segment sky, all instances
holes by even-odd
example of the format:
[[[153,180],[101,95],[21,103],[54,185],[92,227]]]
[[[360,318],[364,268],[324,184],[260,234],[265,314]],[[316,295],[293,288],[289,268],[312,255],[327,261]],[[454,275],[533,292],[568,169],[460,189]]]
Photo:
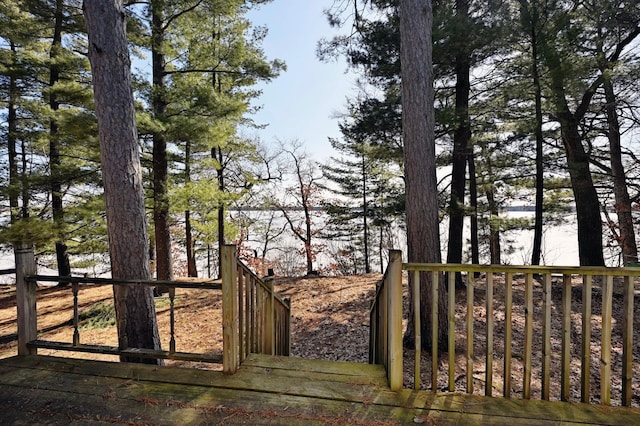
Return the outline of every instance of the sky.
[[[266,129],[259,131],[260,138],[267,144],[277,144],[276,139],[285,141],[295,139],[303,142],[306,150],[317,161],[327,161],[331,155],[336,155],[328,141],[328,137],[339,137],[338,120],[332,117],[346,110],[346,98],[355,94],[355,75],[346,74],[347,66],[345,61],[326,63],[320,61],[316,55],[317,42],[323,38],[331,38],[337,30],[330,27],[323,13],[324,9],[332,6],[333,0],[274,0],[247,15],[255,25],[267,26],[269,32],[263,46],[267,59],[277,58],[285,61],[289,69],[272,82],[261,85],[263,94],[255,104],[263,106],[263,110],[253,117],[258,124],[269,124]],[[577,247],[575,229],[566,226],[553,229],[545,239],[545,259],[549,264],[577,265]],[[529,250],[525,249],[512,254],[510,260],[515,263],[521,263],[530,257]],[[532,237],[529,233],[520,233],[517,245],[528,246]]]
[[[254,24],[268,27],[268,34],[262,46],[269,61],[277,58],[286,61],[287,70],[271,82],[259,85],[264,93],[253,105],[262,105],[262,109],[253,117],[257,124],[268,124],[267,128],[257,133],[265,144],[275,146],[277,138],[284,142],[295,140],[302,142],[307,152],[314,158],[320,161],[328,160],[333,152],[327,137],[339,137],[338,120],[333,116],[346,110],[346,98],[355,91],[355,76],[346,74],[347,66],[344,60],[326,63],[319,60],[315,54],[319,39],[332,37],[337,31],[330,27],[322,11],[331,6],[334,0],[275,0],[249,13],[248,17]]]

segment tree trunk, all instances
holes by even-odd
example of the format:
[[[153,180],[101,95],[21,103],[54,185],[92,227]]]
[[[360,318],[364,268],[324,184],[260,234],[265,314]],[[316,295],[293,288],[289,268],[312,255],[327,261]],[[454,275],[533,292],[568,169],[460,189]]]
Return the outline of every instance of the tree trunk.
[[[447,259],[447,263],[462,263],[464,217],[465,213],[464,203],[466,182],[466,171],[468,148],[471,137],[469,110],[470,78],[470,61],[468,52],[461,51],[456,53],[455,64],[456,83],[455,88],[455,115],[456,123],[453,140],[451,187],[451,192],[449,210],[449,225]],[[457,0],[456,5],[456,16],[464,18],[468,16],[468,2]]]
[[[478,193],[475,161],[471,151],[467,157],[469,172],[469,194],[471,210],[470,220],[471,248],[471,260],[472,264],[480,264],[479,253],[478,222]]]
[[[553,100],[555,104],[555,114],[561,126],[561,135],[567,159],[567,163],[575,201],[576,208],[579,254],[580,265],[597,266],[604,266],[602,235],[602,221],[600,213],[600,204],[591,174],[589,156],[584,150],[583,143],[579,128],[579,123],[584,117],[597,88],[601,83],[600,79],[596,80],[585,92],[575,113],[570,112],[566,91],[565,77],[560,56],[553,46],[548,46],[548,40],[544,40],[546,44],[543,51],[549,70]]]
[[[462,264],[463,244],[463,237],[465,210],[464,200],[465,196],[467,158],[471,136],[471,130],[469,112],[470,77],[470,55],[463,47],[463,42],[459,44],[455,59],[455,71],[456,75],[455,94],[456,102],[455,107],[456,127],[454,133],[452,159],[451,192],[449,210],[449,225],[447,255],[447,263]],[[469,5],[467,0],[456,0],[456,17],[467,21],[469,13]],[[456,273],[456,288],[463,288],[464,284],[460,273]]]
[[[222,269],[222,253],[223,247],[226,243],[225,236],[225,206],[223,198],[224,198],[223,194],[225,190],[224,168],[223,163],[224,159],[221,147],[211,149],[212,158],[216,159],[218,163],[218,167],[216,171],[217,177],[218,188],[220,200],[218,203],[218,221],[217,225],[218,229],[218,264],[219,278],[221,277]]]
[[[584,149],[578,127],[578,123],[571,114],[562,113],[560,121],[563,141],[565,148],[572,187],[575,199],[578,231],[578,241],[580,265],[597,266],[604,266],[602,238],[602,221],[600,213],[600,205],[589,167],[590,166],[589,157]]]
[[[185,237],[186,252],[187,262],[187,272],[189,277],[198,277],[195,253],[194,247],[195,243],[193,239],[192,231],[191,218],[190,219],[191,214],[188,209],[185,213]]]
[[[66,244],[63,239],[64,235],[64,212],[62,194],[62,177],[60,172],[61,164],[60,152],[59,129],[55,113],[59,110],[59,103],[54,85],[60,81],[60,67],[57,60],[62,44],[63,0],[56,0],[53,38],[50,51],[49,84],[49,104],[52,114],[50,122],[49,143],[51,200],[54,228],[58,237],[55,243],[58,272],[58,276],[70,276],[71,272],[69,256]]]
[[[632,215],[632,205],[628,190],[622,156],[620,137],[620,130],[617,111],[616,110],[616,98],[608,69],[603,72],[605,76],[603,84],[605,92],[607,120],[608,124],[608,135],[610,147],[611,165],[612,176],[614,188],[615,208],[618,220],[620,242],[623,258],[623,265],[630,263],[634,263],[638,261],[638,253]]]
[[[194,246],[195,248],[195,243],[193,239],[191,220],[191,212],[187,209],[184,214],[185,220],[185,239],[188,277],[197,277],[197,267]],[[188,185],[191,181],[191,143],[187,140],[185,150],[185,181]],[[187,205],[190,205],[191,200],[189,199]]]
[[[544,199],[544,154],[543,149],[544,145],[543,128],[542,95],[542,91],[540,79],[538,47],[538,34],[536,29],[538,16],[537,7],[535,1],[532,6],[534,11],[527,10],[529,19],[527,23],[530,27],[530,40],[532,48],[531,58],[532,64],[531,71],[535,94],[535,129],[536,151],[535,206],[534,234],[531,263],[533,265],[539,265],[541,260],[542,249]]]
[[[363,152],[361,164],[362,168],[362,182],[363,216],[363,229],[364,261],[364,265],[365,273],[369,274],[371,271],[369,255],[369,234],[368,219],[369,211],[368,206],[367,189],[367,168],[366,157]]]
[[[7,125],[8,129],[7,136],[8,151],[9,173],[9,190],[10,220],[12,224],[20,218],[19,208],[19,189],[21,184],[18,171],[17,138],[17,116],[16,105],[18,97],[18,85],[14,75],[10,72],[9,79],[9,87],[7,109]],[[10,40],[11,60],[11,66],[16,66],[16,45]]]
[[[156,258],[156,276],[158,280],[173,280],[173,272],[169,213],[167,143],[164,133],[160,131],[153,134],[153,153],[154,223]],[[152,20],[151,28],[152,34],[151,38],[152,44],[152,81],[153,85],[152,106],[155,119],[163,122],[165,118],[167,105],[165,98],[165,60],[163,51],[164,33],[164,0],[153,0],[151,4]],[[169,291],[165,288],[158,288],[155,294]]]
[[[86,22],[88,38],[88,54],[91,64],[96,114],[98,121],[102,170],[106,207],[112,273],[113,279],[150,279],[147,230],[145,216],[144,198],[133,97],[131,86],[131,69],[125,26],[126,14],[121,0],[85,0],[83,8]],[[114,285],[114,291],[119,347],[160,349],[160,342],[151,287],[140,286],[130,287]],[[120,357],[124,361],[160,363],[156,360],[147,360],[131,357]]]
[[[498,265],[501,264],[500,226],[499,225],[499,210],[495,201],[494,188],[491,184],[486,191],[486,195],[490,214],[489,225],[489,237],[490,259],[490,263],[494,265]]]
[[[433,87],[432,46],[431,30],[433,19],[431,0],[400,0],[400,11],[401,61],[404,155],[408,257],[409,262],[441,262],[440,250],[435,153]],[[431,289],[431,274],[422,273],[421,280],[420,306],[424,309],[420,312],[423,348],[428,349],[432,347],[432,334],[431,313],[430,293]],[[438,341],[440,350],[444,349],[447,340],[446,287],[441,282],[439,294]],[[410,320],[405,339],[406,343],[413,342],[414,328]]]
[[[313,257],[311,237],[312,236],[310,206],[307,198],[305,196],[306,201],[303,205],[303,207],[305,218],[305,233],[306,237],[304,243],[305,249],[306,261],[307,275],[311,275],[314,271],[313,264]]]
[[[22,165],[21,174],[21,198],[22,202],[21,211],[21,218],[28,218],[30,214],[29,211],[29,206],[31,197],[30,188],[30,183],[29,178],[27,175],[27,170],[29,170],[29,162],[28,158],[25,154],[27,151],[27,142],[22,138],[21,145],[21,167]]]
[[[534,47],[533,68],[533,75],[535,91],[535,99],[536,119],[535,128],[536,152],[535,205],[534,234],[531,263],[533,265],[540,265],[542,253],[542,246],[544,203],[544,155],[543,146],[544,148],[542,105],[542,97],[538,71],[537,60]]]
[[[379,254],[380,274],[384,274],[384,263],[383,248],[384,250],[383,243],[383,237],[384,237],[383,233],[383,229],[382,225],[380,225],[379,230],[379,244],[378,246]]]

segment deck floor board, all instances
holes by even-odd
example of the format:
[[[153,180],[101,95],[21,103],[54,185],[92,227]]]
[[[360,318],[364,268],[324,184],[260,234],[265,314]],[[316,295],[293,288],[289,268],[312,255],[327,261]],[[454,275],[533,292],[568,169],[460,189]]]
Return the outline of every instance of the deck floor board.
[[[154,424],[162,425],[187,424],[270,424],[277,425],[352,424],[356,425],[449,424],[538,424],[545,425],[600,424],[623,425],[640,424],[640,410],[569,403],[519,400],[407,390],[392,393],[387,387],[384,369],[380,366],[289,358],[251,355],[234,376],[214,371],[39,356],[15,357],[0,360],[0,423],[5,424]]]

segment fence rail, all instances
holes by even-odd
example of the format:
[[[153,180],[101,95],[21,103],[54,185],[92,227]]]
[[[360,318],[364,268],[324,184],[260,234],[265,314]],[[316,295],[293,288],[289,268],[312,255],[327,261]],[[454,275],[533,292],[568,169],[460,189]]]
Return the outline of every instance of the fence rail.
[[[565,401],[577,400],[588,403],[631,405],[640,403],[637,395],[633,396],[634,370],[639,371],[640,344],[633,335],[635,289],[640,275],[640,268],[485,266],[405,263],[400,267],[411,276],[413,301],[417,303],[423,280],[431,280],[432,341],[438,343],[438,314],[446,314],[448,322],[446,357],[439,357],[437,344],[431,348],[431,366],[422,366],[419,305],[414,306],[412,317],[416,350],[413,357],[413,387],[461,391],[456,382],[463,378],[465,392],[474,394],[484,382],[484,395],[512,397],[517,393],[523,398],[558,399]],[[398,286],[403,276],[395,271],[398,262],[392,260],[378,293],[398,296],[398,291],[384,293],[381,289]],[[386,335],[372,332],[371,353],[381,354],[384,346],[391,343],[389,324]],[[372,312],[372,330],[380,326],[373,322],[391,316],[391,311],[379,313],[375,308]],[[456,292],[456,273],[465,276],[466,287]],[[438,306],[438,294],[441,290],[447,292],[446,307]],[[388,359],[376,355],[370,360],[387,365]],[[402,328],[395,325],[393,333],[402,333]],[[514,378],[514,368],[519,370],[517,384]],[[395,373],[388,369],[390,382]],[[612,337],[613,326],[618,333]],[[399,349],[387,348],[388,353]],[[381,308],[385,303],[374,303]],[[386,300],[386,307],[393,304]],[[617,399],[612,401],[614,392]]]
[[[36,290],[38,282],[45,282],[71,284],[68,288],[61,288],[60,291],[71,291],[73,295],[73,316],[72,320],[73,332],[72,342],[64,342],[39,339],[30,339],[24,344],[30,353],[39,348],[56,350],[114,355],[125,355],[145,358],[168,359],[217,363],[222,363],[222,354],[212,354],[185,352],[176,352],[175,325],[175,296],[177,288],[194,289],[221,290],[221,283],[209,282],[198,283],[175,281],[133,280],[118,280],[98,278],[78,277],[65,277],[42,275],[29,275],[24,278],[28,288],[32,291]],[[169,350],[158,350],[142,348],[120,348],[116,346],[104,345],[92,345],[82,344],[80,332],[79,291],[81,284],[135,286],[145,286],[149,287],[162,286],[168,289],[170,321],[170,337]]]
[[[223,252],[223,282],[198,282],[143,280],[122,280],[82,277],[65,277],[37,275],[32,247],[16,248],[16,291],[18,318],[18,355],[35,354],[38,348],[113,355],[125,355],[146,358],[169,359],[217,363],[222,363],[224,371],[233,373],[249,353],[289,355],[289,336],[290,304],[274,293],[272,283],[264,282],[235,256],[236,246],[225,246]],[[169,350],[159,350],[139,348],[124,348],[106,345],[89,345],[81,343],[79,303],[78,299],[80,284],[135,286],[161,286],[169,291]],[[175,296],[177,288],[186,289],[203,289],[222,292],[223,306],[223,354],[208,354],[176,351],[175,326]],[[36,295],[38,282],[46,282],[70,284],[68,289],[63,287],[60,291],[71,291],[73,295],[73,335],[71,343],[39,339],[37,328],[37,304]]]

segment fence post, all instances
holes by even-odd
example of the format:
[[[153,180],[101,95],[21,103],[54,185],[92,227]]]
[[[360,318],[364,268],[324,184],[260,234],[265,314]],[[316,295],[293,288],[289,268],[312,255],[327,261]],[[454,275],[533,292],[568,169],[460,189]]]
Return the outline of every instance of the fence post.
[[[403,383],[403,358],[402,335],[402,252],[395,250],[391,250],[388,269],[387,296],[387,310],[388,332],[387,337],[388,363],[387,367],[388,371],[388,378],[390,389],[394,391],[402,389]]]
[[[224,245],[222,248],[222,290],[223,312],[223,372],[229,374],[235,373],[239,366],[239,322],[237,269],[236,248],[234,245]]]
[[[37,339],[37,320],[36,301],[37,283],[34,281],[27,281],[25,277],[37,274],[37,269],[33,247],[29,245],[22,244],[14,248],[16,269],[16,288],[17,310],[18,342],[18,355],[32,355],[37,353],[37,348],[28,348],[28,342],[32,341]]]
[[[267,309],[267,322],[266,326],[267,344],[267,349],[271,355],[275,355],[275,340],[276,342],[275,333],[275,305],[274,284],[272,279],[264,283],[267,287],[269,292],[268,296]]]

